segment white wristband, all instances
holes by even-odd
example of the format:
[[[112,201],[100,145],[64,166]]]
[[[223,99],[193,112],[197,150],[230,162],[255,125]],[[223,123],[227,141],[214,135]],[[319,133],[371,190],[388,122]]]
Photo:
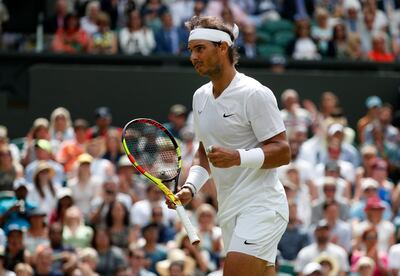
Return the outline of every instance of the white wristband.
[[[264,162],[265,156],[264,151],[260,148],[254,148],[248,150],[242,149],[238,149],[238,151],[240,155],[240,167],[252,168],[257,169],[261,168]]]
[[[188,176],[185,182],[185,183],[189,183],[194,187],[196,191],[194,192],[198,192],[210,177],[208,171],[204,168],[203,167],[198,165],[195,165],[190,168]]]

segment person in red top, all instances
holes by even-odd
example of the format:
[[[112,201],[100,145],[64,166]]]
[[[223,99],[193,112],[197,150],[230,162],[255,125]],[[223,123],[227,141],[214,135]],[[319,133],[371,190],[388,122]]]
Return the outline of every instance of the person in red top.
[[[56,33],[52,42],[52,50],[56,52],[65,53],[82,53],[87,52],[89,44],[89,38],[87,34],[80,28],[79,19],[77,15],[72,13],[70,13],[65,16],[64,23],[63,27],[58,29]]]
[[[393,54],[389,52],[386,51],[385,46],[385,38],[384,34],[380,33],[377,33],[372,36],[372,49],[368,54],[368,59],[372,61],[381,62],[393,62],[395,58]]]

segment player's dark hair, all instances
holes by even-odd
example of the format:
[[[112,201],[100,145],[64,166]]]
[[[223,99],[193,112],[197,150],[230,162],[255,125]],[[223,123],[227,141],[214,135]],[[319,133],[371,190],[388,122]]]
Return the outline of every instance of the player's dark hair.
[[[185,25],[189,31],[190,31],[196,28],[203,28],[214,29],[222,31],[228,33],[232,41],[236,40],[235,39],[231,26],[225,23],[220,19],[216,17],[210,16],[193,16],[189,21],[185,22]],[[233,45],[229,47],[228,52],[228,57],[231,64],[236,65],[239,59],[239,55],[236,47],[234,43]],[[216,46],[221,44],[219,43],[214,43]]]

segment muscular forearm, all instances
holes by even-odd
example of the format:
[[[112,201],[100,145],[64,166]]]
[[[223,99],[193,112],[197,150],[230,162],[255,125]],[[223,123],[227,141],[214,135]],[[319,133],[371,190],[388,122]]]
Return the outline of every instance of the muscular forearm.
[[[285,141],[277,141],[272,143],[264,144],[262,147],[265,157],[264,162],[262,166],[262,168],[267,169],[275,168],[289,163],[290,161],[290,149],[288,143]]]

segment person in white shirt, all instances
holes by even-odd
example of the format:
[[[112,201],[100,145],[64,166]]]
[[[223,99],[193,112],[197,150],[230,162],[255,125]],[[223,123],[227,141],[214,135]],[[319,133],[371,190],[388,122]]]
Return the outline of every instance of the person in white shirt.
[[[185,183],[176,196],[186,205],[201,188],[211,175],[216,185],[218,202],[218,218],[226,253],[224,275],[275,275],[275,261],[277,253],[277,246],[286,228],[288,220],[288,205],[284,189],[278,178],[276,168],[290,162],[290,151],[286,136],[285,127],[278,108],[276,99],[272,91],[254,79],[236,71],[237,55],[234,42],[238,35],[238,28],[224,23],[216,17],[192,17],[186,25],[190,31],[188,48],[191,53],[190,59],[199,75],[208,77],[212,80],[198,89],[193,96],[193,109],[195,133],[200,142],[199,147]],[[167,200],[168,207],[174,208],[173,203]]]
[[[388,261],[388,265],[391,272],[393,276],[400,275],[400,243],[398,243],[396,244],[391,246],[389,250]]]

